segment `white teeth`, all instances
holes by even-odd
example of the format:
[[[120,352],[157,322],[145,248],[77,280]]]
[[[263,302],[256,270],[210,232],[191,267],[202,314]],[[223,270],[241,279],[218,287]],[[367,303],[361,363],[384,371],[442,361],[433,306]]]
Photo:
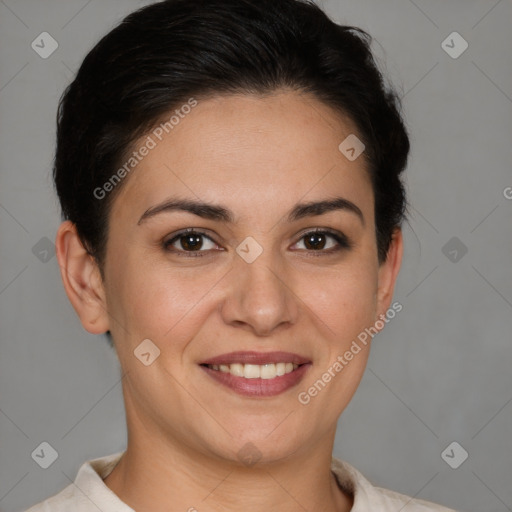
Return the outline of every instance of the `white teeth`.
[[[265,364],[260,367],[260,377],[263,379],[271,379],[276,377],[277,376],[277,372],[276,365],[274,364]]]
[[[246,364],[245,366],[244,364],[244,377],[249,379],[256,378],[260,378],[260,367],[257,365]]]
[[[227,372],[225,373],[230,373],[235,376],[242,377],[244,377],[244,365],[240,364],[232,364],[230,365],[225,365],[227,366],[227,370],[221,370]],[[223,367],[225,366],[224,364]]]
[[[300,365],[291,362],[289,363],[270,363],[262,365],[233,363],[229,365],[222,364],[220,365],[208,365],[209,368],[226,373],[229,373],[234,376],[250,379],[260,378],[263,379],[272,379],[277,376],[281,376],[291,372],[296,369]]]
[[[276,366],[276,372],[277,376],[281,376],[285,374],[286,372],[286,364],[284,363],[277,363]]]

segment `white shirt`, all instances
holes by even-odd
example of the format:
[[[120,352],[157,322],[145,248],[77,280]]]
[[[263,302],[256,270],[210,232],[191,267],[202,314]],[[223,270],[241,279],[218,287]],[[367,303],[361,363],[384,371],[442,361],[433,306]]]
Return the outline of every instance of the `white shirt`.
[[[78,472],[74,482],[56,494],[24,511],[27,512],[99,512],[136,512],[127,505],[104,483],[103,479],[108,476],[120,459],[124,452],[116,453],[84,462]],[[372,485],[361,473],[348,463],[332,457],[331,470],[335,475],[341,488],[354,496],[354,502],[351,512],[457,512],[440,505],[417,499]]]

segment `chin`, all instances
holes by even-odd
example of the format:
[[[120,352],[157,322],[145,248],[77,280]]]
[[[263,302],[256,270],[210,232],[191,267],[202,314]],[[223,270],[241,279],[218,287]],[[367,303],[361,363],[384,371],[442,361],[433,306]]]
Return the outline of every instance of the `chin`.
[[[259,430],[253,428],[250,432],[243,431],[238,435],[234,435],[229,444],[226,457],[231,460],[237,461],[247,466],[251,466],[257,463],[272,463],[281,461],[291,456],[303,447],[306,440],[298,436],[296,427],[279,430],[279,424],[282,420],[282,418],[275,423],[277,427],[269,428],[269,422]],[[291,433],[295,433],[294,437]]]

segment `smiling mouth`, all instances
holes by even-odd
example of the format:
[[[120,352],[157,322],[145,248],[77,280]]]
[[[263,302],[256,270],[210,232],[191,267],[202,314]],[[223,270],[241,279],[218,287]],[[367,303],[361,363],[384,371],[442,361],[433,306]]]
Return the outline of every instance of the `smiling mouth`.
[[[217,365],[213,364],[203,364],[200,366],[204,366],[212,370],[217,371],[231,375],[235,377],[242,377],[246,379],[259,379],[270,380],[291,373],[302,365],[290,362],[282,362],[278,363],[269,363],[260,365],[254,364],[242,364],[238,363]]]
[[[298,385],[309,371],[312,365],[312,361],[308,357],[290,352],[282,351],[263,352],[255,351],[237,351],[215,356],[202,361],[199,366],[213,381],[238,394],[253,398],[259,398],[276,396]]]

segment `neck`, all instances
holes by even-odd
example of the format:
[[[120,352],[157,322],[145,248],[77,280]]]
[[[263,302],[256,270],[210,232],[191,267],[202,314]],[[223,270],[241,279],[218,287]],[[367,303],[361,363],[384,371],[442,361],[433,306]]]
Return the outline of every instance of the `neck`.
[[[301,449],[285,460],[245,467],[236,462],[218,458],[190,449],[178,441],[167,437],[163,440],[153,433],[136,436],[129,427],[128,446],[126,452],[114,469],[105,480],[105,484],[126,504],[138,512],[167,512],[171,511],[206,512],[227,512],[243,510],[249,512],[278,509],[282,512],[296,512],[300,510],[322,510],[330,512],[348,512],[352,509],[353,497],[339,488],[336,479],[330,470],[335,430],[332,435],[323,437],[322,443],[309,447],[308,451]],[[324,442],[328,436],[331,442]]]

